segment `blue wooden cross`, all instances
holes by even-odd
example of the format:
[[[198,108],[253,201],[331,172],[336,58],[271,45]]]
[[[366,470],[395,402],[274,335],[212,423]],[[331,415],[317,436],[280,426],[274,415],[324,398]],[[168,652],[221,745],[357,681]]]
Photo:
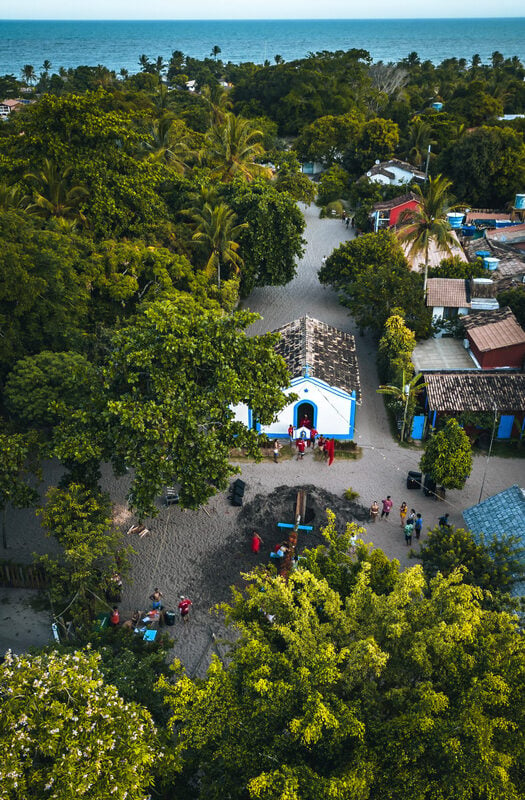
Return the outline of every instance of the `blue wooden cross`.
[[[313,526],[297,525],[285,523],[279,523],[281,522],[277,523],[278,527],[283,528],[300,530],[311,531],[313,530]]]

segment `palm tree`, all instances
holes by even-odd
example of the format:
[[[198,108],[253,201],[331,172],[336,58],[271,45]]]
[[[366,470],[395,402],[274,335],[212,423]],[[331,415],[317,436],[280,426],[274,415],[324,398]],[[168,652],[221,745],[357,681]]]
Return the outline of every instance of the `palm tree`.
[[[19,186],[15,184],[13,185],[8,184],[5,180],[0,183],[0,212],[16,211],[22,207],[24,198],[23,194]]]
[[[190,149],[183,139],[176,141],[175,120],[169,116],[165,116],[157,121],[153,122],[149,131],[149,141],[142,142],[142,148],[146,155],[146,160],[151,161],[165,163],[173,167],[179,174],[183,174],[187,166],[184,159],[188,157],[191,153]]]
[[[143,72],[151,72],[152,70],[152,66],[150,62],[148,57],[144,54],[142,54],[139,58],[139,62],[138,62],[140,67]]]
[[[34,66],[30,65],[31,64],[27,64],[22,67],[21,74],[24,80],[27,84],[31,85],[36,82],[37,79],[35,71]]]
[[[247,228],[248,223],[236,224],[237,218],[235,214],[226,203],[222,202],[213,205],[206,201],[201,210],[195,209],[189,213],[197,228],[192,237],[194,241],[202,243],[207,255],[207,261],[204,271],[209,279],[217,270],[217,282],[219,289],[221,284],[221,265],[229,264],[237,275],[244,263],[238,252],[239,246],[237,239],[242,229]]]
[[[152,66],[153,68],[153,72],[160,77],[166,69],[168,65],[164,60],[162,56],[158,56]]]
[[[423,382],[421,373],[416,374],[407,384],[405,369],[402,373],[401,386],[396,386],[395,384],[381,385],[377,392],[391,397],[396,401],[403,404],[403,419],[400,434],[400,440],[404,441],[405,437],[405,433],[408,427],[407,424],[413,412],[419,392],[425,387],[425,383]],[[410,408],[410,414],[408,413]]]
[[[129,76],[129,70],[125,68],[121,68],[119,72],[120,77],[124,80],[128,78]]]
[[[223,124],[213,126],[207,134],[206,146],[203,152],[204,157],[214,168],[215,175],[223,182],[231,182],[235,176],[242,175],[248,182],[259,176],[271,177],[271,170],[254,162],[265,153],[260,141],[263,135],[261,130],[253,128],[250,121],[228,113]]]
[[[201,97],[207,104],[210,110],[210,125],[222,125],[225,121],[227,113],[232,107],[232,103],[228,91],[218,84],[211,87],[208,85],[203,86],[201,93]]]
[[[399,218],[400,229],[396,232],[400,241],[410,243],[409,251],[410,255],[424,254],[424,292],[426,293],[428,274],[428,255],[431,242],[436,243],[439,248],[450,253],[452,245],[456,244],[456,240],[450,229],[446,214],[452,208],[448,202],[448,191],[452,184],[450,180],[439,175],[434,178],[430,178],[424,193],[419,185],[414,189],[419,198],[419,205],[417,209],[402,212]]]
[[[41,67],[42,72],[43,76],[47,77],[48,74],[52,67],[52,63],[47,59],[45,59]]]
[[[211,55],[216,60],[218,55],[221,53],[221,48],[217,45],[216,45],[212,48],[210,56]]]
[[[85,222],[85,218],[79,206],[88,195],[88,191],[84,186],[78,185],[68,186],[68,179],[72,170],[71,165],[61,172],[54,163],[46,158],[40,171],[33,173],[28,173],[23,177],[34,186],[32,202],[26,207],[26,211],[47,218],[59,218]]]
[[[408,130],[408,139],[407,156],[418,168],[422,165],[429,146],[433,145],[436,143],[432,136],[432,126],[427,122],[423,120],[419,116],[415,116],[410,123]]]
[[[278,54],[274,56],[274,60],[276,65],[283,64],[284,62],[284,60],[282,56]]]

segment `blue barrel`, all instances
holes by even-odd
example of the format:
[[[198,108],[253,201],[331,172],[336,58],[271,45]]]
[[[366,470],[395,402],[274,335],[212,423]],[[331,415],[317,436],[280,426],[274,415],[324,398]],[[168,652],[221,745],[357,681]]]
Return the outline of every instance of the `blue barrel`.
[[[492,256],[491,255],[491,251],[485,250],[478,250],[480,251],[476,251],[475,255],[478,257],[483,258]]]
[[[432,110],[433,109],[437,111],[441,111],[443,107],[443,103],[438,101],[431,103]]]
[[[462,228],[461,227],[464,216],[464,212],[448,212],[447,215],[447,219],[451,228],[456,229]]]
[[[515,199],[515,208],[518,209],[525,209],[525,194],[516,194]]]
[[[488,270],[493,271],[497,270],[500,259],[492,257],[485,257],[483,260],[484,267]]]

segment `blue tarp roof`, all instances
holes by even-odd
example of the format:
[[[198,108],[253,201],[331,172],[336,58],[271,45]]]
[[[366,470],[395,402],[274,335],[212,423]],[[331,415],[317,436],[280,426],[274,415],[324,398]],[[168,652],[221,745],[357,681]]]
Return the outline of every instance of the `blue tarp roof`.
[[[463,515],[467,528],[471,530],[476,540],[482,533],[487,536],[512,534],[520,538],[522,546],[525,547],[525,490],[514,484],[513,486],[465,510]],[[513,595],[525,595],[525,583],[520,583],[514,587]]]

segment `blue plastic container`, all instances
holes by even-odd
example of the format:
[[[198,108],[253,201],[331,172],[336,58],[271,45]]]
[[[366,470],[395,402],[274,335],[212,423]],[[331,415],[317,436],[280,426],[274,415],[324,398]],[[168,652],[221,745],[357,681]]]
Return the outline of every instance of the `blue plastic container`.
[[[525,209],[525,194],[516,194],[515,199],[515,208],[518,209]]]

